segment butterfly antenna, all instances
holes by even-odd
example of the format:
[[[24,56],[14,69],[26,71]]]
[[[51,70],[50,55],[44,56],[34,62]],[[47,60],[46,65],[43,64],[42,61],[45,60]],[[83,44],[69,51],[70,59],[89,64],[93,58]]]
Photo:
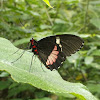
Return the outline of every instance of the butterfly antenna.
[[[10,56],[11,56],[18,52],[19,50],[20,49],[17,50],[13,53],[8,55],[6,61],[9,57]]]
[[[19,51],[21,49],[19,49],[15,51],[12,55],[13,55]]]
[[[22,53],[15,61],[11,62],[12,63],[16,62],[18,60],[22,57],[25,52],[25,49]]]
[[[29,70],[30,73],[31,69],[33,58],[34,54],[32,57],[32,58]]]

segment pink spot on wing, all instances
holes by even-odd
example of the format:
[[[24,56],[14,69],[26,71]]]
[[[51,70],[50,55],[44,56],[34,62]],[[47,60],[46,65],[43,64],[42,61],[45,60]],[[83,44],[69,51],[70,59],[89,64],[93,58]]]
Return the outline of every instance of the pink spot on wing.
[[[49,65],[49,60],[47,59],[46,65]]]
[[[58,56],[52,53],[51,56],[57,59]]]
[[[51,56],[48,57],[50,64],[51,66],[53,63]]]
[[[48,58],[50,62],[51,66],[53,63],[54,62],[57,60],[55,59],[54,58],[54,57],[50,55]]]
[[[51,52],[56,55],[60,52],[57,51],[53,51]]]
[[[37,47],[33,45],[33,48],[35,48]]]
[[[55,46],[53,50],[57,50],[57,46]]]
[[[48,57],[47,62],[46,60],[46,65],[52,65],[55,61],[56,63],[56,59],[59,57],[57,56],[59,53],[59,51],[57,51],[57,46],[55,46],[51,53]]]

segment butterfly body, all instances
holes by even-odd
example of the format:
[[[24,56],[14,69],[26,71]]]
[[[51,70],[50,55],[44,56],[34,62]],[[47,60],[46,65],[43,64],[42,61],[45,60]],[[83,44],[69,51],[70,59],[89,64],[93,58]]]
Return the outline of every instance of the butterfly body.
[[[35,55],[38,55],[37,46],[37,40],[36,42],[33,38],[29,41],[31,42],[30,49],[32,49],[32,53],[33,51]]]
[[[30,49],[32,49],[32,53],[33,51],[36,56],[37,54],[39,58],[46,67],[47,68],[51,70],[51,72],[54,68],[55,69],[57,70],[62,64],[66,59],[67,56],[69,56],[82,48],[84,42],[80,37],[73,35],[67,34],[63,34],[65,35],[57,35],[44,38],[38,41],[37,41],[32,38],[30,41],[31,45],[30,44]]]

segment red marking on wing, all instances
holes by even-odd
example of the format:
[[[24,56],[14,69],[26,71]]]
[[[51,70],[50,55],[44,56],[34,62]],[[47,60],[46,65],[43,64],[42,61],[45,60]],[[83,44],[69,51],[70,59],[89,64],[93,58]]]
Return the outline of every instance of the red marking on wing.
[[[33,51],[37,52],[37,49],[36,49]]]
[[[56,63],[56,59],[59,57],[57,56],[59,53],[59,51],[57,51],[57,46],[55,46],[51,53],[48,57],[47,62],[46,60],[46,65],[52,65],[55,61]]]
[[[36,48],[36,46],[33,46],[33,48]]]
[[[38,52],[36,48],[34,51],[37,55],[38,53]]]
[[[36,52],[37,54],[39,53],[37,52]]]

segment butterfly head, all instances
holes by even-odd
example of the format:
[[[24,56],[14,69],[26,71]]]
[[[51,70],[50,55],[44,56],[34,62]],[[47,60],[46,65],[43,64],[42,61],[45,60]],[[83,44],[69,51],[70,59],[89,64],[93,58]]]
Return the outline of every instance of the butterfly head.
[[[34,39],[33,38],[31,39],[30,40],[31,45],[34,45]]]
[[[30,44],[31,42],[30,46],[30,50],[34,44],[34,39],[32,39],[34,38],[30,39]]]
[[[33,38],[31,39],[30,40],[30,44],[31,42],[30,49],[34,46],[37,46],[37,40],[36,42]]]

